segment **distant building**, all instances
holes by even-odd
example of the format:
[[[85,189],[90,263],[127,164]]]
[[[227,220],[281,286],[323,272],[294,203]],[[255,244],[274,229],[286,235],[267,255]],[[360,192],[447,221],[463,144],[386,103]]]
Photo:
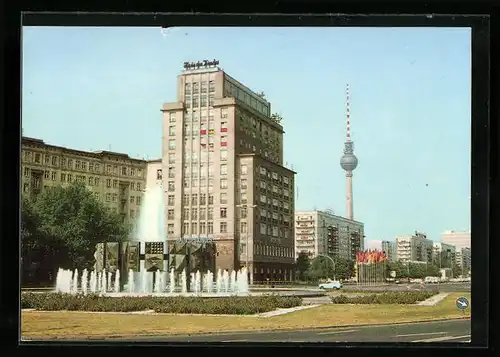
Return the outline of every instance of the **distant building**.
[[[215,241],[217,251],[216,268],[232,270],[247,266],[250,272],[249,281],[290,280],[294,270],[293,225],[295,173],[283,166],[283,143],[284,131],[279,119],[271,113],[271,103],[216,66],[217,60],[208,65],[202,65],[197,62],[192,66],[187,63],[183,72],[178,76],[176,101],[163,104],[163,173],[167,212],[166,216],[168,240],[176,240],[180,238],[207,238]]]
[[[381,250],[386,253],[384,254],[387,256],[387,260],[390,262],[395,262],[397,259],[397,254],[396,243],[392,241],[385,241],[385,240],[381,242]]]
[[[455,257],[456,259],[456,263],[461,270],[461,275],[466,276],[470,275],[471,265],[471,249],[469,248],[463,248],[458,250],[457,249]]]
[[[441,268],[452,268],[452,263],[456,258],[456,249],[454,245],[443,243],[433,243],[433,262]]]
[[[310,211],[295,211],[295,257],[297,258],[300,253],[307,253],[311,259],[316,257],[320,254],[354,260],[356,252],[364,250],[364,224],[360,222],[337,216],[331,213],[317,210]],[[330,226],[333,234],[332,242],[328,242],[328,230]]]
[[[428,239],[425,233],[415,232],[415,234],[411,236],[401,236],[396,238],[396,244],[397,260],[404,262],[432,262],[433,252],[433,244],[432,240]]]
[[[161,158],[156,160],[151,160],[147,161],[146,189],[147,188],[153,187],[161,183],[162,183],[163,177],[162,166],[163,166]]]
[[[453,245],[456,247],[457,251],[463,248],[471,248],[471,236],[470,232],[445,231],[447,232],[442,233],[441,236],[441,242],[444,243],[448,244]]]
[[[133,222],[139,211],[142,195],[142,191],[145,187],[147,163],[145,160],[133,159],[126,154],[107,151],[99,151],[93,152],[77,150],[60,146],[50,145],[39,139],[27,137],[22,137],[21,148],[21,193],[32,200],[42,192],[58,185],[64,186],[74,182],[81,182],[105,205],[106,209],[120,214],[124,222]]]

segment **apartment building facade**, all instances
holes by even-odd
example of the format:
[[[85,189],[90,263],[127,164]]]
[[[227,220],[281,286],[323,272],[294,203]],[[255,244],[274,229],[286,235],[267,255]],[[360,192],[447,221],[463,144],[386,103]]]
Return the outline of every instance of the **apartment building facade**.
[[[451,231],[446,231],[442,233],[440,238],[441,242],[455,246],[457,250],[464,248],[471,248],[471,233],[463,231],[455,231],[449,230]]]
[[[441,243],[433,243],[433,262],[441,268],[452,268],[452,262],[454,262],[456,258],[456,247],[450,244],[439,242]]]
[[[460,248],[462,249],[457,249],[455,256],[456,261],[456,265],[461,269],[461,275],[466,276],[470,275],[471,267],[471,249],[469,248]]]
[[[169,241],[184,238],[204,237],[215,241],[217,246],[216,268],[232,270],[248,265],[251,281],[289,279],[293,269],[293,250],[294,172],[283,167],[283,127],[271,118],[270,103],[218,68],[201,68],[184,71],[178,78],[177,102],[163,104],[162,110],[164,117],[163,150],[163,176],[167,207],[166,221]]]
[[[360,222],[337,216],[332,213],[318,210],[310,211],[295,211],[295,260],[300,253],[307,253],[311,260],[320,255],[326,255],[334,257],[340,257],[346,259],[355,260],[355,252],[364,250],[364,224]],[[333,242],[328,242],[328,227],[332,227]]]
[[[105,206],[109,210],[120,214],[125,222],[133,223],[139,211],[142,197],[142,191],[145,187],[147,162],[143,160],[134,159],[125,154],[106,151],[88,152],[47,144],[42,140],[34,138],[22,137],[21,153],[21,193],[32,199],[45,190],[57,185],[67,185],[72,182],[82,182]]]
[[[404,262],[420,262],[431,263],[433,256],[433,241],[427,238],[426,234],[419,232],[415,232],[415,234],[410,236],[404,236],[396,237],[396,242],[397,260]]]
[[[389,262],[393,262],[397,261],[397,249],[396,242],[384,240],[381,243],[381,248],[383,252],[385,252],[387,259]]]

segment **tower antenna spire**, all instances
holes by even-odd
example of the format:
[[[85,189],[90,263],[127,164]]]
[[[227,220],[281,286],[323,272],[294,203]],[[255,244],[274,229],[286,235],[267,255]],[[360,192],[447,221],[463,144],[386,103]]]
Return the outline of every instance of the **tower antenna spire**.
[[[346,141],[351,141],[350,124],[350,91],[349,84],[347,84],[346,87]]]
[[[348,83],[346,86],[346,139],[344,145],[344,153],[340,160],[340,164],[342,168],[345,172],[346,178],[346,218],[353,220],[354,215],[353,210],[353,197],[352,180],[353,172],[356,168],[358,164],[358,160],[354,153],[354,143],[351,139],[351,132],[350,127],[351,123],[350,100],[350,87]]]

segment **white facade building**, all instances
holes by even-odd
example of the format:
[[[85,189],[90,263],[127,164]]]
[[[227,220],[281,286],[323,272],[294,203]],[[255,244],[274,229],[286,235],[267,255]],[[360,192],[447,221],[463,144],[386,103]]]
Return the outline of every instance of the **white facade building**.
[[[355,255],[354,248],[353,237],[359,237],[357,250],[364,250],[364,224],[360,222],[337,216],[332,213],[316,210],[311,211],[295,211],[295,259],[302,252],[306,252],[312,260],[319,255],[335,255],[342,258],[355,260]],[[336,227],[338,234],[338,247],[334,254],[329,251],[328,240],[328,227]]]
[[[447,231],[441,234],[441,242],[455,246],[457,251],[461,250],[463,248],[471,248],[471,236],[470,231],[468,232]]]
[[[425,233],[415,232],[415,234],[411,236],[401,236],[396,238],[396,244],[397,260],[405,262],[432,262],[433,250],[433,244],[432,240],[428,239]]]

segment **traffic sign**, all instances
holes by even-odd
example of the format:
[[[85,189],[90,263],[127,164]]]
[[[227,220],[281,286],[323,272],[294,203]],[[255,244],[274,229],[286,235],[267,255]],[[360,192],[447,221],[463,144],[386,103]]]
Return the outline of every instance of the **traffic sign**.
[[[469,302],[467,298],[465,297],[460,297],[456,299],[456,305],[457,309],[462,310],[460,311],[465,311],[469,306]]]

